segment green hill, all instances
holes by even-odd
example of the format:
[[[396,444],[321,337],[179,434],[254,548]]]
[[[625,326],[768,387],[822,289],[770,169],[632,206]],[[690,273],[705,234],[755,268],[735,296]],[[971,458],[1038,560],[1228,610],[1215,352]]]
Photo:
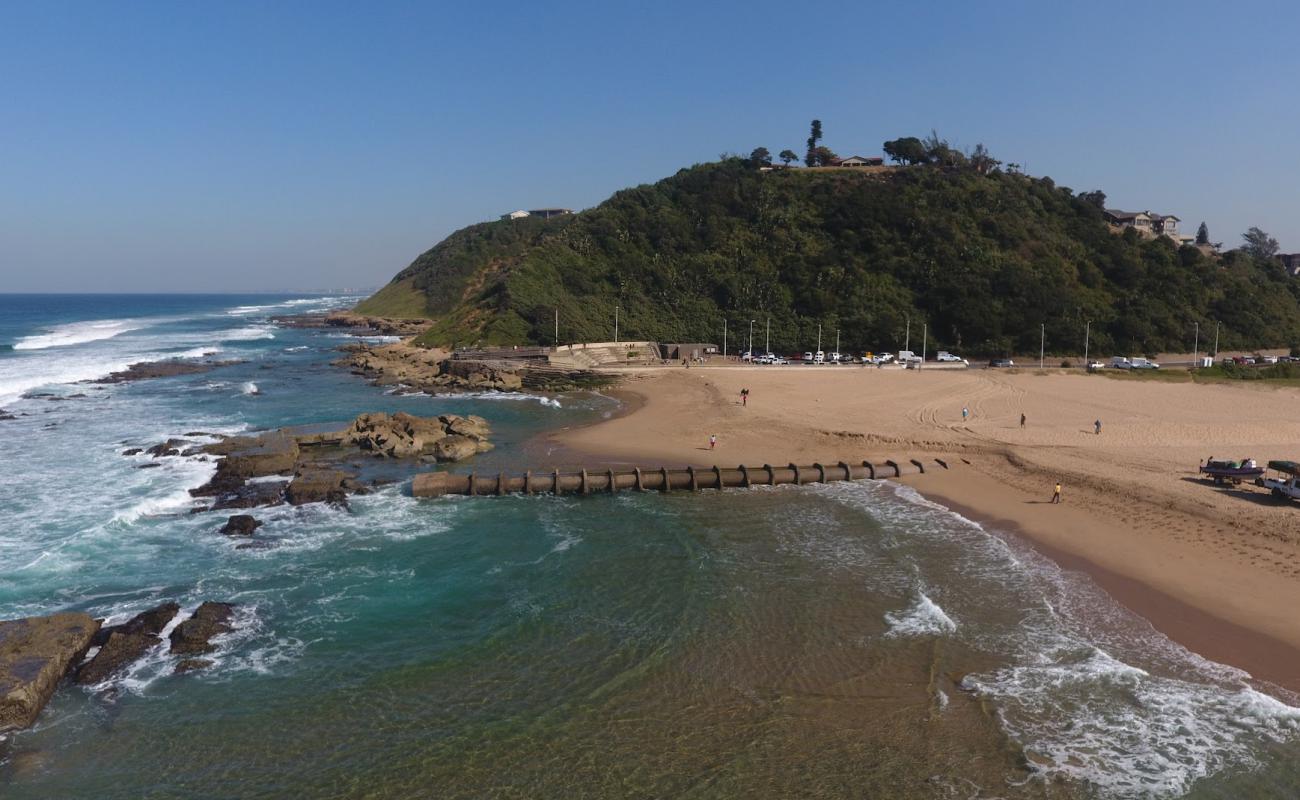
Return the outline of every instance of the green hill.
[[[916,346],[923,322],[929,325],[930,346],[976,355],[1038,351],[1040,325],[1045,325],[1048,352],[1079,353],[1089,319],[1093,352],[1147,353],[1191,350],[1193,322],[1200,322],[1203,346],[1221,321],[1221,347],[1288,346],[1300,341],[1300,286],[1277,265],[1235,252],[1220,260],[1168,241],[1112,232],[1096,206],[1050,180],[1001,171],[927,165],[870,173],[853,170],[797,170],[760,172],[742,158],[691,167],[657,183],[620,191],[593,209],[566,217],[489,222],[461,229],[422,255],[356,310],[366,314],[433,317],[436,325],[421,339],[428,344],[551,344],[557,308],[562,342],[612,339],[615,305],[620,307],[620,338],[668,341],[721,341],[723,317],[729,321],[732,346],[738,350],[751,318],[758,336],[770,316],[773,351],[794,352],[812,348],[820,322],[827,350],[838,327],[844,351],[900,348],[909,316]]]

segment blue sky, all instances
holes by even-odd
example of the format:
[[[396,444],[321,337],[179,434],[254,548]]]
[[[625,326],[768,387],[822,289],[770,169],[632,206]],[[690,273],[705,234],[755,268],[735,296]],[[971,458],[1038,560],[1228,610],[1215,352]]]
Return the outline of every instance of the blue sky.
[[[1257,224],[1280,239],[1286,251],[1300,250],[1299,47],[1300,9],[1285,3],[1083,4],[1014,2],[846,3],[534,3],[253,3],[35,2],[0,4],[0,291],[301,290],[380,286],[424,249],[461,226],[523,206],[591,207],[619,188],[664,177],[683,166],[756,147],[801,149],[811,117],[823,120],[827,144],[840,153],[878,154],[884,139],[936,131],[963,148],[982,141],[998,156],[1079,191],[1102,187],[1113,206],[1178,214],[1189,231],[1206,219],[1213,239],[1234,247],[1245,228]]]

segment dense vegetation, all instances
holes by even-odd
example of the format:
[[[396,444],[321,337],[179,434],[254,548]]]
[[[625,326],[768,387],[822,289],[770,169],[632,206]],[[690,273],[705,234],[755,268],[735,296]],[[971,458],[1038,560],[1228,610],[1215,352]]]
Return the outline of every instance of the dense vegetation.
[[[883,170],[796,169],[759,172],[749,160],[735,158],[689,168],[655,184],[620,191],[595,208],[567,217],[490,222],[459,230],[419,258],[358,310],[367,313],[426,314],[436,319],[427,343],[553,343],[556,308],[561,342],[611,340],[617,304],[621,339],[721,342],[725,317],[733,352],[743,347],[752,319],[758,348],[770,317],[772,350],[792,353],[813,348],[819,323],[829,351],[838,327],[844,352],[900,348],[910,317],[913,349],[919,350],[923,323],[928,325],[930,349],[949,348],[971,355],[1037,352],[1042,324],[1049,353],[1079,354],[1089,320],[1092,352],[1133,354],[1191,350],[1194,322],[1200,322],[1202,351],[1220,322],[1220,348],[1288,346],[1300,341],[1300,286],[1274,261],[1240,250],[1219,259],[1169,241],[1116,233],[1103,221],[1095,192],[1079,196],[1051,181],[964,160]]]

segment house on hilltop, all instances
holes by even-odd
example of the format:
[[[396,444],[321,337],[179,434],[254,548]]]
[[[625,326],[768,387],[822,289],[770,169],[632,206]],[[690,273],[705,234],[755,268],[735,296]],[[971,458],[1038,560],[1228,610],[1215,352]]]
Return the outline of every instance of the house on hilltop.
[[[841,167],[857,167],[882,166],[884,162],[882,157],[864,157],[855,155],[847,157],[834,159],[830,162],[830,166]]]
[[[539,217],[543,219],[548,219],[553,217],[574,214],[573,210],[565,208],[541,208],[543,209],[523,210],[518,210],[505,214],[501,215],[500,219],[505,220],[512,220],[530,217]]]
[[[1164,215],[1148,211],[1132,212],[1115,209],[1104,209],[1103,214],[1109,224],[1122,228],[1133,228],[1141,234],[1152,237],[1164,236],[1183,244],[1186,237],[1181,237],[1176,226],[1181,219],[1174,215]]]
[[[1278,254],[1276,257],[1290,276],[1300,276],[1300,253],[1295,253],[1291,254]]]

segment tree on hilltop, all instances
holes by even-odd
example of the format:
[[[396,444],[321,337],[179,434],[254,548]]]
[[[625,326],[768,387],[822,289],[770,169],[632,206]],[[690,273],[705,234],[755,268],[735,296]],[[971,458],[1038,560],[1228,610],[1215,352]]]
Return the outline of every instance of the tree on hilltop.
[[[790,163],[798,159],[798,155],[791,150],[787,149],[781,151],[778,157],[782,161],[785,166],[789,166]]]
[[[750,162],[755,166],[764,166],[771,165],[772,161],[771,155],[768,149],[764,147],[758,147],[753,150],[749,157]]]
[[[912,165],[923,163],[926,159],[926,150],[921,140],[916,137],[904,137],[898,139],[887,141],[883,144],[883,151],[896,163]]]
[[[975,147],[971,152],[968,157],[969,162],[974,169],[981,174],[986,174],[999,166],[1001,162],[994,158],[982,143],[977,143]]]
[[[1242,237],[1245,242],[1241,249],[1256,260],[1270,260],[1279,252],[1280,246],[1278,241],[1260,228],[1252,226]]]
[[[1208,227],[1206,222],[1202,221],[1199,226],[1196,234],[1195,243],[1198,245],[1207,245],[1210,243]]]
[[[837,154],[825,146],[818,146],[810,153],[809,157],[812,162],[808,166],[831,166],[838,158]]]
[[[1081,193],[1079,199],[1095,207],[1100,210],[1104,210],[1106,206],[1106,202],[1107,198],[1104,192],[1100,190],[1092,190],[1094,191]]]
[[[807,150],[805,158],[806,165],[810,167],[817,165],[816,160],[816,153],[820,140],[823,138],[821,121],[815,118],[811,123],[810,135],[807,141]]]

